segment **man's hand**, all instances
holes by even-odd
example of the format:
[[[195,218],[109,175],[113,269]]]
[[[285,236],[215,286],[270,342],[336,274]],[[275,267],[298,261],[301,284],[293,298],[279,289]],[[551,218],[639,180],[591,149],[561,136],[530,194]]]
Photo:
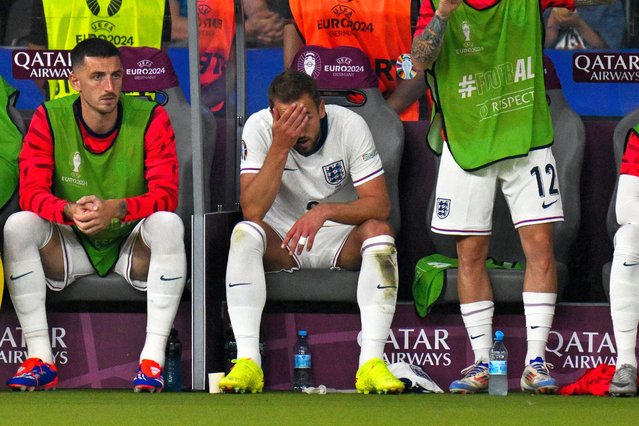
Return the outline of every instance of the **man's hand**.
[[[304,127],[308,121],[307,111],[304,105],[298,103],[294,103],[282,113],[276,108],[272,108],[273,122],[272,130],[273,140],[273,146],[283,149],[290,150],[295,145],[302,134]]]
[[[123,219],[126,214],[126,203],[122,200],[104,200],[94,195],[89,195],[81,198],[74,203],[69,203],[65,209],[66,214],[74,223],[80,231],[88,235],[94,235],[102,231],[108,227],[114,219]]]
[[[460,6],[462,0],[441,0],[437,9],[436,13],[439,17],[443,19],[447,19],[452,12]]]
[[[297,220],[285,236],[282,242],[282,248],[289,247],[289,254],[301,254],[305,247],[307,252],[311,250],[317,233],[327,219],[325,215],[325,210],[323,204],[318,204]]]
[[[578,29],[583,23],[583,20],[579,16],[579,15],[565,8],[553,8],[548,22],[548,26],[555,26],[559,28],[569,28],[569,27]]]
[[[277,13],[269,10],[264,10],[253,13],[255,14],[247,17],[245,24],[245,29],[248,40],[255,40],[264,45],[269,45],[277,43],[281,41],[283,37],[283,29],[285,22]]]

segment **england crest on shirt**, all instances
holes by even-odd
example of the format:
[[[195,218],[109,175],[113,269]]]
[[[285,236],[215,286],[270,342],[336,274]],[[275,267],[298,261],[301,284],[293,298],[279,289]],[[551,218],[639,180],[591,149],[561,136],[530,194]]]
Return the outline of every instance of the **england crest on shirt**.
[[[448,216],[450,212],[450,208],[451,200],[449,199],[441,198],[437,198],[436,203],[436,209],[437,215],[440,219],[444,219]]]
[[[325,179],[330,185],[338,185],[344,181],[346,177],[346,173],[344,164],[343,159],[329,164],[322,167]]]

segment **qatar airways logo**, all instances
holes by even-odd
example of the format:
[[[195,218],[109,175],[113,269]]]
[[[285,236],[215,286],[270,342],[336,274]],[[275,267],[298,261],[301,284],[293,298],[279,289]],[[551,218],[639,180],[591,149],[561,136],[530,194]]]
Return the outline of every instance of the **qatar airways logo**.
[[[27,351],[26,342],[21,327],[13,327],[7,326],[1,331],[0,342],[0,362],[7,364],[20,364],[27,360]],[[62,327],[51,327],[50,332],[50,341],[53,352],[54,360],[55,364],[67,364],[68,360],[67,345],[65,341],[66,329]]]
[[[551,331],[546,348],[548,360],[553,363],[556,367],[564,369],[574,369],[593,368],[600,364],[616,364],[616,349],[613,343],[612,337],[609,332],[591,331],[574,331],[570,334]]]
[[[639,82],[639,54],[627,53],[581,53],[573,55],[573,79],[576,82],[593,83],[634,83]]]
[[[71,62],[70,51],[64,50],[14,50],[12,53],[12,71],[14,79],[67,79],[71,73]]]
[[[451,349],[449,343],[449,330],[436,328],[432,330],[421,328],[398,328],[396,329],[391,329],[387,341],[386,349],[383,355],[384,360],[389,364],[400,362],[404,362],[426,368],[436,366],[451,366],[452,360]],[[361,346],[361,331],[358,337],[358,342]]]

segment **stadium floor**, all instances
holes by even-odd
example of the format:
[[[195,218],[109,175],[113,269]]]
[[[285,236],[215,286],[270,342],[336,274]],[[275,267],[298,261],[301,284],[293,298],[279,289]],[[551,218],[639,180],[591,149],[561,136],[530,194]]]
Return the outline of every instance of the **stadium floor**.
[[[639,411],[639,399],[586,396],[539,396],[513,392],[506,397],[491,397],[487,395],[415,394],[393,395],[371,395],[345,394],[310,395],[291,392],[272,391],[254,395],[212,395],[201,392],[190,392],[151,394],[136,394],[129,390],[61,389],[56,391],[24,393],[7,391],[0,391],[0,417],[2,424],[77,424],[142,425],[146,424],[273,425],[386,425],[394,424],[495,425],[563,425],[636,424]]]

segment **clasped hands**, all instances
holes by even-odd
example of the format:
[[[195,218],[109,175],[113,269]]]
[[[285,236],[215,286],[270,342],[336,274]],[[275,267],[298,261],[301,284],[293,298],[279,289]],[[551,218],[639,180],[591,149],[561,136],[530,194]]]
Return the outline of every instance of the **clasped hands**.
[[[113,219],[120,219],[118,204],[117,200],[104,200],[94,195],[82,196],[77,202],[71,202],[66,205],[64,209],[65,216],[74,222],[78,229],[86,235],[94,235],[106,229],[112,223]]]

